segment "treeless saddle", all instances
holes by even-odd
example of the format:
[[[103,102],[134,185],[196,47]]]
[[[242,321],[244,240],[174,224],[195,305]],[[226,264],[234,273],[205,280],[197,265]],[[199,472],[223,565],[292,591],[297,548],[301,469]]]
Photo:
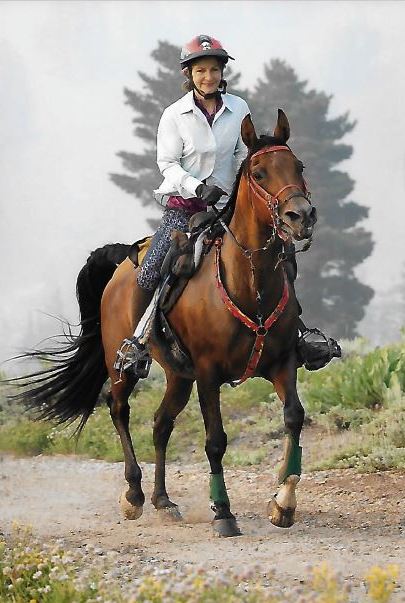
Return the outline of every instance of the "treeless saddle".
[[[173,230],[171,236],[171,244],[161,268],[161,281],[155,306],[150,318],[153,337],[159,343],[168,363],[177,371],[190,378],[194,378],[194,368],[190,357],[168,321],[167,316],[183,292],[188,282],[197,271],[205,254],[209,251],[213,243],[212,222],[215,215],[209,212],[202,212],[194,215],[190,221],[190,236],[178,230]],[[134,243],[131,247],[128,256],[136,267],[140,265],[151,243],[151,237],[147,237]]]
[[[188,282],[197,271],[205,255],[213,245],[213,234],[211,230],[211,223],[212,217],[203,212],[203,216],[195,215],[191,221],[190,226],[191,233],[189,237],[184,233],[174,230],[172,234],[171,246],[162,266],[161,272],[162,282],[155,311],[152,329],[155,340],[159,343],[168,363],[177,371],[190,378],[194,378],[194,368],[191,358],[168,321],[167,316],[183,292]]]

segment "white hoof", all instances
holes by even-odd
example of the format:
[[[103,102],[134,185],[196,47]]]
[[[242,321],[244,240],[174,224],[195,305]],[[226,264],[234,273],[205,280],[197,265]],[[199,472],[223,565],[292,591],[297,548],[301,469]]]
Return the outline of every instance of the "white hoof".
[[[273,525],[286,528],[290,527],[294,524],[295,518],[295,510],[297,505],[296,492],[296,487],[301,477],[297,475],[289,475],[286,479],[273,499],[268,503],[268,514]]]
[[[120,503],[121,511],[125,519],[131,520],[135,520],[141,517],[143,510],[143,506],[134,506],[127,500],[126,495],[126,491],[122,491],[119,502]]]

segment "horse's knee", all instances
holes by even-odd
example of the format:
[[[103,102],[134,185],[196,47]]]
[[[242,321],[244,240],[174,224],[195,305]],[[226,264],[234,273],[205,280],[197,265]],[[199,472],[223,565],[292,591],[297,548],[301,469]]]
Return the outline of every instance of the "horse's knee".
[[[227,436],[225,432],[223,432],[213,437],[207,439],[205,447],[205,450],[208,458],[217,459],[222,459],[225,453],[227,445]]]
[[[286,405],[284,409],[284,420],[285,426],[288,431],[294,431],[298,429],[301,430],[304,422],[305,415],[305,411],[303,407],[298,400],[298,403],[290,404]]]

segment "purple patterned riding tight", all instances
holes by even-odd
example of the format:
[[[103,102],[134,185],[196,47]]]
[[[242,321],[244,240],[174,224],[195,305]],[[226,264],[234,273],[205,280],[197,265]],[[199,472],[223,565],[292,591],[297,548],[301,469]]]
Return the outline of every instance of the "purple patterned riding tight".
[[[137,280],[139,286],[144,289],[152,291],[158,286],[160,278],[160,270],[171,243],[171,233],[174,228],[183,232],[187,232],[190,218],[190,214],[180,209],[165,209],[161,222],[156,232],[153,237],[149,248],[141,265]]]

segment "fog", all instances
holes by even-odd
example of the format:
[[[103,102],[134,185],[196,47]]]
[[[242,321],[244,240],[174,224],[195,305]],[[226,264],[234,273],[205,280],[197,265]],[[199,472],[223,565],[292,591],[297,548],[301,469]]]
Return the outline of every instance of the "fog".
[[[263,63],[273,58],[283,59],[295,69],[300,79],[308,80],[308,86],[332,95],[330,118],[348,110],[358,126],[343,140],[354,147],[353,157],[340,165],[357,183],[351,199],[370,207],[370,216],[363,226],[372,231],[375,244],[373,253],[357,270],[360,279],[374,288],[377,293],[360,328],[361,334],[377,341],[384,339],[384,324],[374,325],[372,311],[400,281],[400,265],[405,259],[403,228],[405,191],[405,80],[403,76],[405,4],[401,2],[197,2],[151,2],[83,1],[34,2],[0,2],[0,135],[1,270],[0,361],[37,342],[39,337],[59,331],[59,325],[43,313],[57,314],[77,323],[78,311],[75,296],[75,280],[90,251],[109,242],[131,242],[149,233],[146,218],[160,215],[157,210],[147,209],[109,181],[108,173],[123,171],[116,152],[140,150],[139,142],[132,136],[132,113],[124,103],[123,88],[140,89],[138,70],[154,73],[155,65],[150,55],[160,39],[178,45],[203,32],[218,37],[235,60],[235,68],[242,73],[241,86],[251,87],[263,71]],[[274,122],[276,108],[269,107],[269,126]],[[321,199],[317,211],[322,212]]]

